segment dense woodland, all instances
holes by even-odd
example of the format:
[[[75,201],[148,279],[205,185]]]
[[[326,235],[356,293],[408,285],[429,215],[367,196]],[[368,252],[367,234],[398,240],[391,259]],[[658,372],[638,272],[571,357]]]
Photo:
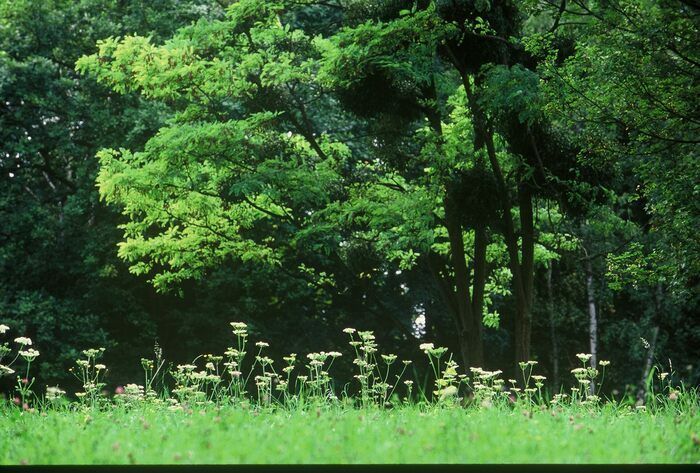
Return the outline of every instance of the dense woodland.
[[[43,355],[37,362],[39,383],[77,383],[67,371],[84,348],[104,346],[110,387],[139,378],[141,357],[151,356],[157,343],[167,360],[181,364],[201,353],[218,353],[231,344],[228,321],[246,321],[253,338],[269,341],[272,356],[345,348],[345,326],[374,331],[383,350],[418,360],[423,341],[449,347],[459,365],[514,371],[518,361],[536,359],[552,390],[568,380],[581,352],[612,361],[604,389],[635,395],[655,363],[690,385],[700,381],[700,5],[696,0],[238,0],[0,0],[0,321],[12,327],[12,336],[29,335]],[[334,370],[350,373],[350,359],[340,359]]]

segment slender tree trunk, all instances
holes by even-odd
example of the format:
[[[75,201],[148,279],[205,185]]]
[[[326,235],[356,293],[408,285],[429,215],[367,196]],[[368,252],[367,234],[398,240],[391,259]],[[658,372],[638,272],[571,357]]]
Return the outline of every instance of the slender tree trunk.
[[[457,325],[460,335],[460,344],[462,348],[462,356],[465,368],[476,365],[483,366],[482,316],[480,316],[481,310],[476,310],[470,288],[469,268],[467,264],[462,233],[462,225],[447,207],[446,212],[446,224],[450,241],[451,260],[454,272],[455,283],[456,313],[458,321]],[[483,251],[483,255],[477,255],[475,259],[481,260],[485,263],[485,245],[483,241],[475,245],[475,251]],[[477,282],[475,273],[474,284],[474,295],[483,294],[484,282]],[[485,279],[485,271],[481,270],[480,278]],[[476,239],[481,240],[485,235]]]
[[[502,229],[509,256],[509,264],[512,274],[513,291],[516,303],[516,315],[514,335],[515,362],[528,361],[530,357],[530,350],[532,319],[532,308],[534,288],[534,216],[531,190],[525,181],[518,185],[518,203],[520,215],[522,246],[518,244],[518,237],[511,213],[512,200],[506,180],[497,157],[493,137],[493,132],[488,125],[485,113],[475,96],[472,90],[468,75],[462,73],[462,79],[466,94],[469,108],[472,114],[475,137],[475,150],[478,144],[485,146],[489,162],[497,184],[497,192],[503,216]]]
[[[552,376],[552,382],[555,389],[559,384],[559,361],[558,344],[556,332],[554,304],[553,291],[552,284],[553,262],[551,259],[548,263],[546,275],[547,299],[547,306],[549,318],[550,332],[550,337],[552,352],[552,367],[553,371]]]
[[[592,356],[591,359],[591,363],[593,367],[597,366],[597,351],[598,341],[597,336],[598,326],[594,287],[594,275],[590,258],[585,258],[586,284],[586,288],[589,318],[589,351]],[[595,394],[595,380],[591,380],[590,389],[591,394]]]
[[[643,402],[645,396],[646,390],[646,380],[648,377],[651,370],[654,356],[655,348],[659,331],[659,327],[655,326],[652,332],[652,336],[649,344],[645,366],[644,371],[643,369],[642,377],[639,384],[639,388],[637,394],[637,400]]]
[[[516,362],[530,360],[530,351],[532,320],[532,308],[534,292],[534,216],[531,191],[526,184],[521,183],[518,191],[522,241],[522,246],[521,250],[522,260],[519,273],[521,280],[521,300],[519,304],[518,319],[520,327],[519,333],[520,337],[516,346]]]
[[[455,215],[454,206],[460,203],[451,201],[451,192],[449,188],[444,201],[445,215],[445,222],[450,242],[450,260],[454,277],[452,281],[440,275],[440,265],[436,263],[437,255],[428,255],[431,271],[440,289],[441,294],[453,317],[458,336],[461,354],[465,369],[471,366],[483,366],[484,361],[483,344],[483,303],[486,274],[486,247],[488,242],[485,226],[476,224],[473,264],[470,268],[467,263],[463,235],[463,225],[459,215]],[[443,133],[439,109],[427,109],[426,114],[429,122],[435,133],[441,137]],[[435,81],[433,82],[428,93],[436,97]],[[475,144],[476,149],[483,145]],[[472,271],[473,277],[469,278]]]
[[[654,300],[655,304],[654,318],[657,324],[653,328],[651,340],[647,342],[649,343],[645,367],[639,385],[637,396],[638,401],[643,401],[646,393],[646,382],[652,367],[659,329],[658,323],[661,319],[662,313],[662,304],[663,290],[661,284],[657,283],[655,296]]]

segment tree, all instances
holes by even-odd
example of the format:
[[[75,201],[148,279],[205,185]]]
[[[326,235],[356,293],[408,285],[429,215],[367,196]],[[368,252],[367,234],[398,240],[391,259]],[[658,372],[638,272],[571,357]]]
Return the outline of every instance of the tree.
[[[659,233],[658,248],[664,255],[664,269],[676,291],[683,291],[686,283],[697,285],[698,241],[692,229],[697,227],[700,209],[694,196],[700,171],[698,153],[700,119],[698,101],[700,82],[700,50],[697,39],[700,26],[698,19],[699,5],[695,2],[670,0],[659,2],[616,1],[612,2],[580,1],[562,2],[553,31],[557,38],[575,38],[575,50],[560,64],[553,55],[540,68],[546,80],[547,112],[560,128],[581,143],[581,158],[598,166],[612,164],[621,172],[634,176],[634,182],[629,182],[630,193],[634,193],[650,219],[650,231]]]
[[[125,275],[112,250],[119,238],[115,230],[119,216],[110,209],[99,205],[94,180],[98,168],[94,156],[99,148],[117,143],[127,146],[138,146],[150,132],[158,127],[165,114],[162,107],[147,104],[134,95],[119,97],[90,79],[79,76],[74,70],[75,60],[93,50],[97,39],[134,30],[158,36],[171,34],[174,29],[200,15],[208,8],[206,2],[155,1],[146,6],[141,2],[71,1],[53,0],[44,2],[20,1],[2,2],[0,9],[0,220],[0,317],[19,334],[32,336],[43,354],[38,361],[41,381],[54,382],[66,377],[66,367],[74,362],[80,350],[94,346],[116,344],[125,340],[118,335],[120,322],[142,336],[127,335],[136,343],[152,343],[153,325],[147,314],[148,296],[138,292],[139,282]],[[130,356],[125,349],[120,356]]]

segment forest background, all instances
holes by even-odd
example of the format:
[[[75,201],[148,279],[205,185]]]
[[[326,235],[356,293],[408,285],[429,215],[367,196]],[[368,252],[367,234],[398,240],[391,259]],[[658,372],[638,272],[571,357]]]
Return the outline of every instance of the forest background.
[[[110,389],[141,378],[140,358],[151,356],[156,342],[171,363],[187,363],[200,353],[219,353],[231,344],[228,321],[246,321],[253,337],[269,342],[272,357],[345,347],[344,327],[374,330],[382,350],[420,361],[423,341],[450,348],[459,364],[515,372],[517,361],[532,359],[555,391],[579,363],[576,352],[612,361],[604,392],[635,395],[656,362],[690,385],[700,381],[700,162],[698,154],[700,119],[700,5],[692,0],[359,1],[30,0],[0,1],[0,321],[12,327],[12,336],[29,336],[42,354],[36,365],[39,385],[79,385],[67,371],[84,348],[104,346]],[[333,365],[340,378],[350,378],[349,356]],[[1,387],[8,392],[14,382],[6,377]]]

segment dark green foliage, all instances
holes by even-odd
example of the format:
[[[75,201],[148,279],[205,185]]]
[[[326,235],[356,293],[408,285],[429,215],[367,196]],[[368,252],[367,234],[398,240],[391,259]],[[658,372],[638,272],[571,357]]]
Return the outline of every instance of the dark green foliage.
[[[589,351],[585,261],[591,261],[599,320],[599,357],[613,360],[609,383],[619,391],[639,383],[650,351],[640,341],[659,330],[652,356],[692,382],[698,382],[700,290],[698,115],[698,11],[689,1],[583,1],[560,2],[471,0],[272,2],[52,0],[3,2],[0,11],[0,320],[12,327],[11,336],[30,335],[42,353],[38,366],[42,383],[65,382],[64,372],[82,348],[106,346],[111,383],[137,380],[140,357],[150,355],[156,338],[168,360],[182,364],[203,351],[218,353],[231,343],[221,328],[234,319],[249,323],[252,334],[270,342],[276,355],[343,348],[342,327],[374,330],[384,349],[415,359],[419,339],[447,346],[457,355],[463,342],[443,291],[457,288],[453,254],[464,252],[468,297],[474,292],[477,228],[486,239],[483,335],[486,368],[511,366],[518,311],[505,216],[512,215],[516,254],[525,247],[519,192],[525,190],[533,209],[533,253],[532,356],[551,377],[558,344],[559,382],[579,363],[572,354]],[[446,228],[453,216],[463,241],[459,249]],[[418,314],[425,314],[425,334],[417,338],[412,325]],[[547,266],[552,265],[553,299],[548,299]],[[350,373],[350,359],[341,359],[337,369]]]

